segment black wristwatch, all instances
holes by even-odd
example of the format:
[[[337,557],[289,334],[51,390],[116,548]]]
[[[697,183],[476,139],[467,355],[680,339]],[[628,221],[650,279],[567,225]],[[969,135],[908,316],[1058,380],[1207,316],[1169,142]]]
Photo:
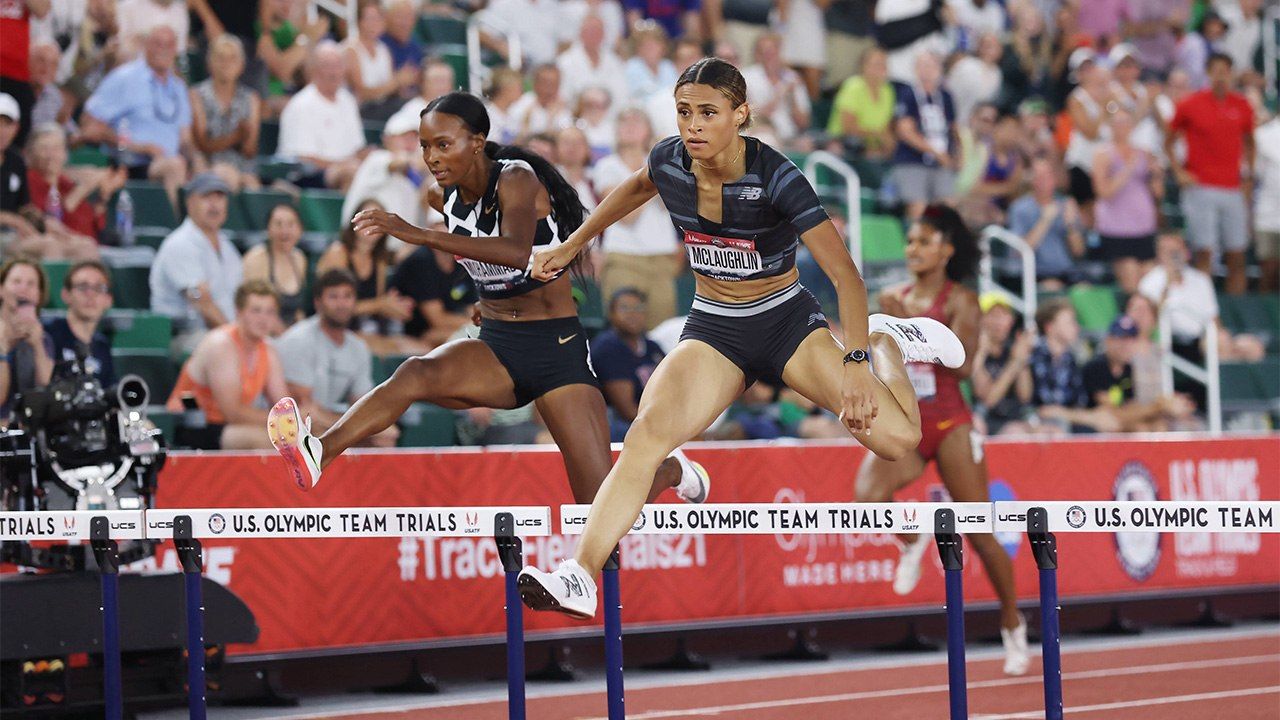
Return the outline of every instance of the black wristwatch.
[[[870,356],[867,350],[861,349],[855,349],[846,354],[843,358],[843,364],[856,363],[862,363],[870,361]]]

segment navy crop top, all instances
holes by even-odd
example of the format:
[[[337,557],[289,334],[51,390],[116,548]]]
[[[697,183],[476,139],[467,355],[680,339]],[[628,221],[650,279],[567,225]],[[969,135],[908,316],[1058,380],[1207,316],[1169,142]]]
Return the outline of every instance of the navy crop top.
[[[740,179],[722,186],[722,222],[714,223],[698,215],[696,178],[691,170],[691,160],[680,137],[672,136],[661,141],[649,152],[648,171],[685,245],[691,268],[697,273],[716,280],[739,281],[779,276],[793,268],[800,235],[830,219],[809,181],[790,159],[756,138],[745,136],[746,172]]]

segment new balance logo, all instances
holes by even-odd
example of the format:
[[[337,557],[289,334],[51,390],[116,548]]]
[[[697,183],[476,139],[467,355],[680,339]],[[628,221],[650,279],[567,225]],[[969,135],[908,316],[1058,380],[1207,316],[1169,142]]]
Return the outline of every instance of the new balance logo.
[[[811,313],[808,319],[808,325],[812,326],[817,324],[826,320],[825,315],[821,313]]]
[[[758,186],[749,186],[742,189],[738,197],[739,200],[758,200],[762,195],[762,188]]]

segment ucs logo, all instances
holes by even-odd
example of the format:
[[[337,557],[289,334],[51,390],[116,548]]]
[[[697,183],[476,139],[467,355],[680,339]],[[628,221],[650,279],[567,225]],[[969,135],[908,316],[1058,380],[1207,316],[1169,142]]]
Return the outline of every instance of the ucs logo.
[[[524,518],[526,519],[515,518],[515,527],[541,527],[543,523],[541,518]]]

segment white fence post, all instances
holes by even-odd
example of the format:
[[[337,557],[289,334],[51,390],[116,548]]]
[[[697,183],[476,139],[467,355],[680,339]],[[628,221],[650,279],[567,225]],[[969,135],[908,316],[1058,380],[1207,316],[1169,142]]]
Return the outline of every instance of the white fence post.
[[[861,204],[861,186],[860,177],[855,169],[840,157],[823,150],[818,150],[809,154],[805,161],[803,171],[815,188],[818,184],[817,171],[818,167],[826,167],[842,177],[845,182],[847,213],[846,240],[852,257],[860,272],[862,271]]]
[[[1033,331],[1035,327],[1035,316],[1038,301],[1035,268],[1035,251],[1024,239],[1009,230],[997,225],[988,225],[980,235],[981,255],[979,281],[979,292],[983,293],[996,290],[1009,293],[995,283],[991,247],[992,241],[996,241],[1009,247],[1020,255],[1022,270],[1022,295],[1013,294],[1012,301],[1015,309],[1023,315],[1024,330]]]

